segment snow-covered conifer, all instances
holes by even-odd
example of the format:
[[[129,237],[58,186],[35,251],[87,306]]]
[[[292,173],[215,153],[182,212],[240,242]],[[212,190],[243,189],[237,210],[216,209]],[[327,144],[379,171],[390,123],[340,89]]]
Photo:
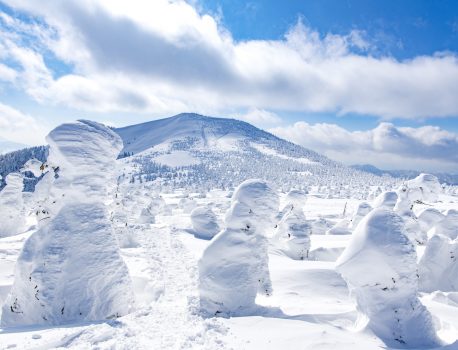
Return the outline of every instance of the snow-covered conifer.
[[[458,255],[458,241],[455,239],[451,240],[448,236],[440,234],[434,234],[428,242],[424,253],[419,263],[419,273],[420,277],[419,284],[421,292],[432,292],[438,290],[445,292],[454,291],[454,292],[458,291],[458,263],[457,259]]]
[[[350,229],[355,229],[359,223],[372,209],[371,205],[369,203],[365,202],[360,202],[362,203],[359,203],[357,208],[351,220]]]
[[[220,230],[215,213],[209,207],[205,206],[197,207],[191,212],[190,218],[192,225],[194,231],[196,236],[201,238],[208,239],[212,239]]]
[[[276,231],[275,239],[278,243],[280,249],[287,255],[293,259],[300,260],[308,258],[310,247],[311,226],[306,220],[306,218],[303,212],[303,207],[307,198],[306,192],[295,190],[291,190],[286,196],[284,202],[284,206],[281,212],[283,214]]]
[[[22,190],[23,192],[23,176],[19,173],[11,173],[6,176],[6,185],[0,193],[0,237],[5,237],[22,233],[25,228],[25,216],[23,210],[24,204]]]
[[[272,290],[268,265],[268,241],[266,235],[273,229],[275,216],[278,212],[279,202],[278,195],[266,182],[259,180],[247,180],[237,188],[232,198],[232,204],[225,217],[226,228],[213,238],[199,262],[199,286],[201,307],[204,312],[211,315],[223,314],[228,315],[250,313],[255,307],[255,298],[258,293],[271,294]]]
[[[389,346],[397,346],[414,348],[425,347],[432,347],[438,344],[431,315],[421,303],[418,297],[418,279],[415,247],[407,236],[402,218],[392,211],[384,208],[374,210],[366,216],[358,226],[345,250],[336,263],[336,270],[343,276],[356,300],[358,312],[368,321],[367,326]]]
[[[108,192],[114,183],[112,174],[115,160],[122,147],[122,141],[112,130],[98,123],[87,121],[63,124],[52,131],[47,138],[50,147],[49,162],[59,171],[55,171],[54,181],[49,183],[51,191],[58,194],[59,210],[39,230],[32,234],[25,243],[16,265],[14,284],[4,304],[1,322],[3,326],[11,326],[35,324],[58,324],[86,320],[95,320],[116,317],[127,313],[133,302],[133,296],[130,279],[127,268],[120,255],[105,203],[109,200]]]

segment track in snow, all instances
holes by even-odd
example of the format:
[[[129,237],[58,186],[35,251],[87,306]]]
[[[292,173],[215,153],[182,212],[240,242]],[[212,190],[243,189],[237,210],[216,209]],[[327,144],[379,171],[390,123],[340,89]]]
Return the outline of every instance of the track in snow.
[[[143,249],[143,253],[149,264],[148,268],[152,283],[158,291],[159,298],[148,307],[114,321],[90,326],[76,333],[66,337],[58,346],[73,348],[91,348],[95,346],[100,349],[112,348],[119,349],[213,349],[227,348],[224,341],[224,337],[227,332],[221,321],[215,318],[205,319],[198,314],[197,282],[198,274],[196,261],[181,242],[174,229],[155,226],[150,229],[139,229],[135,235]]]

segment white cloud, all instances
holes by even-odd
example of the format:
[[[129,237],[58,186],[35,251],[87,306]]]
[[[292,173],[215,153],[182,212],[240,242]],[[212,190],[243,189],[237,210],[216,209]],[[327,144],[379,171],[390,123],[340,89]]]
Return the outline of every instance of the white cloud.
[[[36,119],[29,115],[21,113],[21,112],[10,106],[0,103],[0,138],[18,143],[29,145],[37,145],[44,144],[45,142],[44,138],[47,132],[47,128],[39,124]]]
[[[276,113],[269,111],[261,109],[255,108],[251,108],[244,114],[237,114],[233,116],[237,119],[243,120],[249,123],[263,128],[270,127],[280,124],[282,120]]]
[[[282,40],[256,40],[237,42],[212,16],[200,13],[190,4],[180,0],[175,1],[161,0],[104,1],[100,0],[58,1],[6,0],[10,6],[43,18],[46,24],[14,26],[22,29],[14,35],[34,35],[43,47],[27,46],[27,40],[14,41],[17,45],[7,45],[11,56],[22,68],[16,70],[23,88],[34,98],[43,103],[59,104],[89,111],[127,111],[155,113],[172,113],[178,111],[192,111],[211,113],[257,106],[261,110],[286,110],[368,114],[388,118],[416,118],[458,116],[458,59],[453,53],[419,57],[403,61],[360,53],[371,49],[371,45],[362,31],[353,31],[346,35],[321,35],[299,23],[290,30]],[[51,65],[47,67],[42,57],[46,53],[44,47],[64,63],[73,67],[71,73],[57,78],[53,74]],[[4,22],[10,34],[13,30],[7,18]]]
[[[390,123],[382,123],[372,130],[362,131],[349,131],[334,124],[316,124],[312,125],[305,122],[298,122],[289,126],[270,129],[271,132],[281,137],[326,155],[332,158],[348,164],[372,164],[385,169],[413,169],[429,171],[448,171],[458,173],[458,135],[433,126],[427,126],[415,128],[407,127],[397,127]]]

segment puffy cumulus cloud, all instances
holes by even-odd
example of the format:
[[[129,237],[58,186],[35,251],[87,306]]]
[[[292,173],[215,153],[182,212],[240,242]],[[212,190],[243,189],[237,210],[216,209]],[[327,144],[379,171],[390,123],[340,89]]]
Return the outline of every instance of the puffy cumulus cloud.
[[[390,123],[382,123],[372,130],[362,131],[349,131],[334,124],[316,124],[312,125],[305,122],[298,122],[292,125],[284,127],[277,127],[269,130],[274,134],[348,164],[372,164],[384,169],[410,169],[430,171],[446,171],[458,173],[458,134],[446,131],[434,126],[425,126],[416,128],[408,127],[397,127]]]
[[[45,140],[44,138],[47,132],[47,128],[40,124],[36,119],[29,115],[21,113],[21,112],[10,106],[0,103],[0,139],[11,141],[22,144],[31,145],[45,144]]]
[[[9,61],[15,61],[14,72],[9,72],[9,78],[42,103],[60,104],[79,109],[94,111],[129,111],[161,114],[190,110],[205,113],[216,113],[255,106],[262,110],[291,110],[302,111],[369,114],[386,118],[415,118],[458,116],[458,58],[452,53],[418,57],[403,61],[388,57],[370,56],[371,44],[363,32],[354,30],[346,35],[321,35],[299,22],[289,30],[281,40],[254,40],[238,42],[210,15],[201,13],[189,3],[182,0],[133,0],[128,2],[120,0],[43,1],[21,0],[5,0],[8,5],[33,17],[36,21],[22,22],[5,14],[0,19],[5,35],[1,34],[0,45],[6,48]],[[69,72],[56,76],[53,65],[42,58],[50,55],[68,68]],[[26,40],[31,35],[35,40]]]
[[[266,127],[278,125],[282,122],[281,118],[275,113],[270,111],[256,108],[251,108],[244,114],[236,114],[233,116],[237,119],[243,120],[249,123],[262,127]]]

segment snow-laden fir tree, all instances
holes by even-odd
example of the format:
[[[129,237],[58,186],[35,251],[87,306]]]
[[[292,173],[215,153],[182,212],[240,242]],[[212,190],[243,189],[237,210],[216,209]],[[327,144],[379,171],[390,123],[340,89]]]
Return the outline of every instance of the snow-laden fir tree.
[[[365,320],[370,329],[390,347],[427,348],[437,346],[439,342],[434,330],[432,316],[421,303],[418,297],[418,278],[415,247],[407,236],[403,219],[391,210],[381,208],[374,210],[366,216],[358,226],[345,250],[336,263],[336,269],[346,281],[357,304],[357,309],[360,314],[359,321]]]
[[[445,236],[453,240],[458,239],[458,210],[454,209],[450,209],[446,211],[445,216],[442,220],[438,221],[434,226],[432,230],[432,234],[440,234]]]
[[[418,244],[422,245],[426,243],[428,238],[426,233],[422,231],[417,218],[413,211],[414,203],[416,202],[412,199],[417,197],[417,189],[415,188],[412,189],[405,185],[401,185],[397,192],[398,194],[398,199],[394,208],[394,210],[397,214],[401,216],[405,224],[405,228],[409,238],[414,244]]]
[[[210,207],[206,206],[197,207],[191,212],[190,217],[194,233],[197,237],[205,239],[211,239],[218,233],[220,229],[218,223],[217,218],[215,214]]]
[[[418,223],[422,232],[427,233],[440,222],[445,218],[445,215],[443,214],[438,210],[434,208],[427,208],[423,210],[418,214]]]
[[[240,185],[234,193],[230,209],[226,212],[225,221],[226,228],[213,238],[211,242],[205,250],[198,264],[199,270],[199,284],[200,300],[202,311],[208,315],[233,315],[248,314],[256,308],[255,301],[258,292],[269,296],[272,292],[268,263],[268,240],[266,236],[273,230],[275,216],[278,212],[279,202],[278,195],[266,182],[259,180],[247,180]]]
[[[109,193],[114,181],[113,173],[116,158],[122,147],[122,142],[117,134],[100,124],[88,120],[60,125],[46,137],[50,146],[49,163],[54,166],[53,182],[48,184],[59,203],[55,215],[48,220],[24,244],[16,265],[14,282],[3,307],[1,322],[2,326],[12,326],[38,324],[60,324],[70,322],[105,319],[127,314],[133,303],[133,296],[130,279],[127,268],[120,256],[105,203],[110,199]]]
[[[310,247],[311,226],[307,221],[303,211],[303,207],[307,198],[306,192],[297,190],[291,190],[286,196],[284,200],[284,208],[279,212],[283,215],[279,223],[278,222],[276,233],[274,238],[280,250],[293,259],[299,260],[303,260],[308,258]]]
[[[368,203],[366,202],[362,202],[360,203],[359,203],[353,216],[351,220],[350,229],[355,229],[361,220],[372,210],[372,206]]]
[[[18,173],[10,173],[5,178],[6,185],[0,193],[0,238],[15,235],[23,232],[25,228],[25,221],[23,193],[22,192],[24,187],[22,174]]]
[[[374,199],[373,204],[373,208],[382,208],[393,209],[398,199],[398,194],[394,191],[388,191],[381,193]]]
[[[426,246],[425,251],[419,263],[419,275],[420,277],[419,284],[421,292],[432,292],[438,290],[445,292],[454,292],[458,291],[458,240],[454,239],[442,234],[434,234],[428,242]],[[458,221],[455,228],[458,229]]]

